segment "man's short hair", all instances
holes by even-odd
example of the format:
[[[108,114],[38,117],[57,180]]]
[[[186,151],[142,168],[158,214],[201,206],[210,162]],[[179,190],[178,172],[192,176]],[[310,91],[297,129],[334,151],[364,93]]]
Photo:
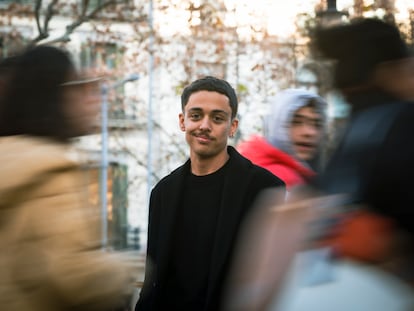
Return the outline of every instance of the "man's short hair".
[[[232,112],[232,119],[236,118],[238,107],[238,100],[234,89],[227,81],[211,76],[207,76],[194,81],[191,84],[185,87],[181,96],[181,104],[183,112],[185,106],[188,102],[190,96],[194,93],[201,91],[205,91],[216,92],[224,95],[229,98],[229,102]]]

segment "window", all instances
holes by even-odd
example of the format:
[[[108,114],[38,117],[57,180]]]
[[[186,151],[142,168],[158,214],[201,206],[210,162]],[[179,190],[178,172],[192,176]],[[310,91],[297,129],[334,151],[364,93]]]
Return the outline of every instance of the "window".
[[[114,249],[125,249],[129,247],[128,242],[128,220],[127,216],[128,198],[127,190],[128,186],[127,166],[117,163],[110,163],[108,170],[107,183],[107,221],[108,229],[107,234],[108,246]],[[96,165],[92,165],[86,169],[88,184],[88,198],[89,204],[99,212],[102,207],[101,204],[100,181],[100,169]]]
[[[81,50],[81,66],[85,68],[96,67],[94,68],[105,67],[111,69],[115,69],[119,60],[119,56],[122,54],[118,50],[117,45],[113,43],[103,42],[91,42],[93,43],[83,44]]]

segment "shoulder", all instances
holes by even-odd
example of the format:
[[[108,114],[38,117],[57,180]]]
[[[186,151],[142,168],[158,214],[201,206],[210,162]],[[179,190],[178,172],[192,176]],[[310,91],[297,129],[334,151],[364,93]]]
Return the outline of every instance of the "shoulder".
[[[190,169],[190,162],[188,159],[184,164],[175,169],[167,175],[165,176],[157,182],[153,190],[168,187],[175,184],[184,178],[184,177]]]
[[[75,170],[79,170],[79,164],[70,152],[70,148],[66,145],[53,142],[46,139],[24,136],[2,137],[0,143],[0,154],[1,163],[8,163],[0,168],[0,172],[2,176],[8,176],[6,185],[0,185],[3,190],[10,189],[34,182],[38,183],[42,176],[52,175],[56,172]]]
[[[70,210],[76,211],[86,198],[87,180],[85,173],[71,156],[67,156],[66,149],[62,146],[53,142],[45,141],[39,139],[10,137],[12,139],[2,140],[1,138],[0,149],[7,147],[7,152],[0,152],[0,156],[2,163],[7,164],[0,167],[0,173],[3,178],[0,181],[0,204],[15,206],[20,208],[26,206],[37,215],[47,215],[45,219],[52,219],[49,213],[53,210],[58,210],[63,213]]]
[[[285,186],[285,182],[280,178],[268,170],[259,166],[252,164],[252,165],[251,169],[253,173],[254,179],[262,180],[269,183],[270,184],[274,184],[277,186]]]
[[[2,147],[0,151],[6,151],[9,155],[9,160],[17,162],[18,161],[26,164],[26,170],[28,165],[35,166],[53,167],[77,165],[79,164],[79,158],[69,144],[55,142],[55,141],[45,138],[26,136],[11,136],[9,137],[4,137],[0,140]]]
[[[283,181],[268,170],[255,164],[235,150],[233,147],[229,146],[228,149],[229,154],[232,159],[233,163],[233,170],[241,172],[244,174],[249,174],[254,182],[258,182],[263,183],[270,186],[284,186],[285,184]]]

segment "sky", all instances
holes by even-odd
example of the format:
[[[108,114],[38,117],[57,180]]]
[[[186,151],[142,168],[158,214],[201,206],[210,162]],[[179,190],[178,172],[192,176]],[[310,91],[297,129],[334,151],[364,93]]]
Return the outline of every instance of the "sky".
[[[255,15],[260,16],[262,20],[266,20],[269,33],[280,37],[291,36],[295,31],[294,19],[298,13],[309,12],[313,12],[316,4],[320,2],[320,0],[284,0],[225,0],[226,7],[236,10],[236,18],[239,23],[246,22],[251,16]],[[397,10],[396,15],[397,20],[408,20],[408,8],[414,8],[414,0],[396,0],[395,5]],[[340,11],[352,8],[354,0],[337,0],[337,9]],[[364,3],[368,6],[374,2],[374,0],[365,0]]]
[[[228,10],[234,12],[227,17],[226,24],[230,26],[239,26],[239,34],[243,37],[243,31],[249,31],[250,27],[256,25],[261,28],[265,25],[268,29],[269,34],[281,37],[291,37],[296,30],[294,21],[297,14],[307,12],[314,12],[315,5],[321,0],[223,0]],[[173,4],[178,6],[182,5],[182,10],[169,10],[158,16],[158,20],[163,22],[159,24],[161,34],[168,36],[173,35],[178,32],[183,33],[188,32],[188,13],[184,9],[186,6],[182,0],[162,0],[158,2],[164,5]],[[397,20],[408,20],[408,7],[414,8],[414,0],[395,0],[397,10],[396,15]],[[337,0],[337,10],[347,10],[352,7],[354,0]],[[365,5],[369,6],[375,0],[364,0]],[[201,0],[194,0],[193,3],[198,4]]]
[[[281,0],[224,0],[227,9],[235,13],[229,16],[226,21],[226,25],[238,25],[243,32],[243,25],[247,30],[252,25],[262,26],[266,25],[270,34],[282,37],[290,37],[295,31],[294,18],[300,12],[313,12],[315,5],[320,0],[289,0],[285,1]],[[180,0],[161,0],[158,4],[166,6],[173,4],[177,8],[181,8],[184,10],[169,10],[163,13],[159,16],[155,16],[155,20],[163,21],[159,25],[161,34],[168,36],[178,32],[186,32],[187,28],[188,13],[183,9],[187,6]],[[353,2],[352,0],[337,0],[338,9],[342,9]],[[195,0],[192,2],[196,5],[201,1]]]
[[[294,21],[297,14],[305,12],[313,12],[316,4],[320,2],[320,0],[309,0],[305,1],[301,0],[289,0],[285,1],[279,0],[278,1],[272,0],[224,0],[227,7],[236,11],[236,18],[239,23],[244,23],[253,16],[259,16],[264,21],[266,21],[269,33],[281,37],[290,37],[295,31],[295,26]],[[337,6],[338,10],[341,10],[348,6],[352,5],[353,1],[351,0],[337,0]]]

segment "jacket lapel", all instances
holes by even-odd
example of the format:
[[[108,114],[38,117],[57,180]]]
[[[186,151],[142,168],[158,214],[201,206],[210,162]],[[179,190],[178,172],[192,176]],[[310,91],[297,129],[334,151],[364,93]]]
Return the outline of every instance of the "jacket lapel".
[[[158,271],[160,279],[164,278],[164,274],[168,265],[174,233],[177,214],[177,212],[180,206],[181,202],[185,177],[190,167],[190,161],[187,161],[183,166],[173,173],[177,175],[172,184],[169,188],[169,192],[162,198],[162,210],[160,214],[160,236],[165,238],[159,241],[158,256],[159,264]]]
[[[248,169],[248,165],[240,155],[230,147],[227,148],[232,159],[223,185],[223,193],[220,207],[215,236],[214,246],[210,268],[211,273],[210,275],[207,301],[210,301],[210,298],[214,293],[215,288],[210,284],[217,284],[222,277],[222,272],[220,268],[224,266],[228,260],[234,241],[234,235],[240,223],[240,219],[243,212],[243,203],[251,176]]]

